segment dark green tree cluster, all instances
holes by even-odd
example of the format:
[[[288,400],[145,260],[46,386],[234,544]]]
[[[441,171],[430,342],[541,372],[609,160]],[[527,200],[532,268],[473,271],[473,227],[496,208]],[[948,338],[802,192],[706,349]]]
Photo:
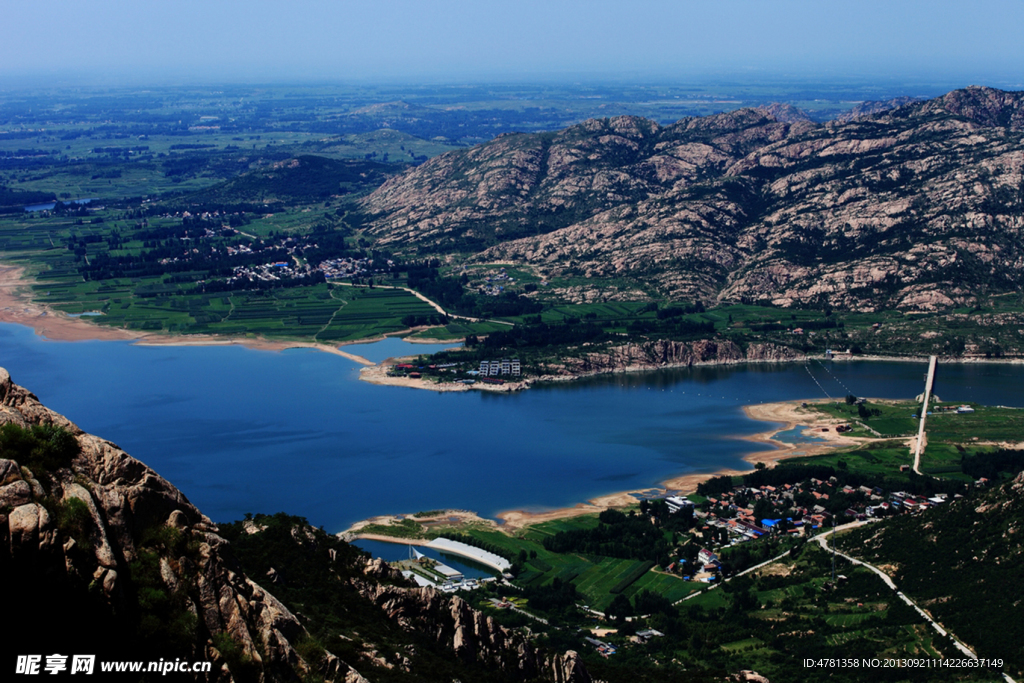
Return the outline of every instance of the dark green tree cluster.
[[[598,526],[594,528],[562,531],[544,538],[543,545],[549,551],[560,553],[581,553],[626,559],[649,560],[656,563],[665,562],[673,545],[666,539],[664,530],[652,524],[646,517],[638,516],[634,513],[626,514],[616,510],[606,510],[600,514]]]
[[[961,471],[975,479],[986,478],[992,481],[998,480],[1001,475],[1014,476],[1024,470],[1024,452],[1017,450],[1001,449],[997,451],[970,456],[963,454],[961,461]]]
[[[58,468],[68,466],[80,450],[80,445],[74,435],[62,427],[48,424],[31,426],[27,428],[23,428],[13,423],[8,423],[0,427],[0,457],[11,459],[31,469],[37,474],[54,470]]]

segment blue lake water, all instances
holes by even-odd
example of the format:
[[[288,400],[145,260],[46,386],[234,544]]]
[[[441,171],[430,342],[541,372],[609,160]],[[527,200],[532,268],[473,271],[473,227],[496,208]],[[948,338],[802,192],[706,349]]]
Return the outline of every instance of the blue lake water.
[[[798,425],[791,429],[778,432],[773,436],[774,439],[783,443],[804,445],[808,444],[825,442],[826,440],[819,436],[810,435],[803,433],[809,428],[804,425]]]
[[[343,351],[358,355],[376,363],[381,362],[389,358],[434,353],[447,349],[458,348],[462,344],[427,344],[407,342],[400,338],[390,337],[380,341],[367,344],[348,344],[340,347]]]
[[[334,532],[364,517],[449,507],[475,510],[488,517],[507,509],[537,510],[571,505],[598,495],[653,486],[671,476],[742,466],[741,456],[762,447],[735,437],[764,431],[767,425],[744,417],[742,404],[823,397],[815,379],[834,397],[850,392],[869,397],[911,397],[922,391],[925,363],[853,362],[811,365],[813,378],[802,365],[752,365],[605,376],[543,386],[511,395],[483,392],[443,393],[373,385],[357,381],[359,366],[343,357],[305,349],[274,352],[231,346],[190,347],[138,346],[125,342],[58,342],[44,340],[22,325],[0,324],[0,365],[51,408],[68,416],[85,430],[111,440],[170,480],[215,522],[239,519],[246,513],[287,511]],[[941,366],[935,391],[944,399],[1021,406],[1024,365],[966,364]],[[386,356],[428,352],[429,347],[390,340]]]
[[[52,210],[55,206],[57,202],[51,202],[26,206],[23,208],[27,212],[35,212],[47,210]],[[91,203],[95,198],[88,198],[86,199],[77,199],[64,201],[65,204],[78,204],[82,205]]]

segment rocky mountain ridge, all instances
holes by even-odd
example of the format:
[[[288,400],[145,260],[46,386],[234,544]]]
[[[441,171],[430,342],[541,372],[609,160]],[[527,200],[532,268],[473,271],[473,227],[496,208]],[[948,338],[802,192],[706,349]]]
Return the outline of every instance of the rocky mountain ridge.
[[[581,683],[592,680],[577,653],[571,650],[562,655],[546,654],[531,646],[521,634],[499,625],[492,618],[480,613],[459,597],[447,597],[432,588],[405,589],[378,583],[360,583],[360,592],[370,599],[403,629],[433,633],[438,643],[451,650],[456,657],[486,664],[489,669],[510,673],[521,679],[532,680],[540,679],[554,683]]]
[[[362,201],[366,230],[384,246],[408,253],[442,255],[454,262],[500,262],[528,267],[547,277],[574,278],[582,299],[625,299],[653,296],[709,302],[742,301],[787,306],[829,305],[856,310],[930,311],[974,304],[979,292],[1015,291],[1021,284],[1024,257],[1019,236],[1024,225],[1024,94],[973,87],[844,122],[811,123],[782,111],[745,109],[702,118],[685,118],[669,126],[629,116],[587,121],[555,133],[505,135],[474,148],[446,153],[388,181]]]

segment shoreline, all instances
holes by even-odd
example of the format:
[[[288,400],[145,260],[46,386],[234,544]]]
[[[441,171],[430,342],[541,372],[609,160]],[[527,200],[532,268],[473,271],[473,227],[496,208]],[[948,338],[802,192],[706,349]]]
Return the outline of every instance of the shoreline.
[[[781,423],[781,426],[751,435],[736,437],[743,440],[773,446],[774,450],[752,452],[743,456],[743,461],[752,465],[749,469],[722,468],[711,472],[691,473],[665,479],[657,486],[613,493],[597,497],[571,507],[536,513],[520,510],[501,511],[496,517],[503,522],[499,528],[518,529],[531,524],[601,512],[606,509],[627,506],[639,501],[634,495],[658,491],[662,492],[677,491],[682,495],[693,494],[700,483],[719,476],[746,474],[755,469],[757,464],[762,463],[769,467],[792,457],[806,457],[824,454],[838,448],[851,447],[864,443],[867,439],[843,436],[833,431],[821,432],[820,427],[836,425],[844,421],[802,409],[801,403],[813,404],[826,401],[824,398],[808,401],[786,401],[743,406],[744,413],[752,420]],[[802,425],[806,430],[819,429],[814,435],[824,439],[826,443],[798,444],[788,443],[772,438],[780,432],[789,430]]]
[[[857,446],[871,439],[844,436],[834,431],[821,432],[820,427],[837,425],[844,421],[801,408],[802,403],[812,404],[827,401],[821,399],[809,401],[796,400],[743,406],[744,412],[750,419],[775,423],[779,425],[763,432],[737,437],[747,441],[774,446],[774,450],[753,452],[745,455],[742,460],[752,466],[748,469],[722,468],[712,472],[691,473],[668,478],[656,486],[604,494],[572,506],[536,512],[524,510],[507,510],[499,512],[494,520],[461,511],[457,524],[471,522],[482,523],[507,533],[513,533],[533,524],[591,514],[597,514],[608,509],[625,507],[639,502],[634,494],[666,493],[677,490],[682,496],[695,492],[698,484],[718,476],[750,473],[759,462],[771,466],[789,458],[820,455],[838,448]],[[354,524],[339,534],[348,538],[362,538],[399,543],[413,543],[419,540],[391,536],[362,534],[359,530],[370,524],[389,524],[405,518],[428,522],[435,518],[418,518],[411,514],[377,516]],[[814,435],[824,439],[824,443],[796,444],[783,442],[773,438],[780,432],[789,430],[799,426],[811,431],[817,429]]]
[[[342,350],[341,346],[379,341],[388,335],[333,345],[314,342],[273,340],[205,335],[155,334],[101,326],[78,317],[72,317],[32,301],[27,288],[37,283],[25,275],[25,266],[0,263],[0,321],[28,326],[44,339],[52,341],[126,341],[145,346],[241,346],[256,350],[279,351],[294,348],[308,348],[338,355],[364,366],[359,372],[359,380],[374,384],[436,391],[440,393],[476,390],[510,392],[526,389],[536,383],[573,381],[595,375],[701,366],[806,362],[807,358],[783,360],[710,362],[653,366],[634,366],[562,376],[546,376],[498,385],[479,383],[472,385],[432,382],[405,377],[387,377],[388,360],[378,363]],[[826,443],[792,444],[772,438],[779,433],[801,425],[812,428],[840,421],[801,410],[800,403],[816,403],[816,400],[771,403],[743,406],[744,413],[751,419],[779,423],[783,426],[752,435],[737,437],[748,441],[773,446],[772,450],[748,453],[742,459],[753,468],[760,463],[771,466],[788,458],[818,455],[837,448],[862,444],[866,439],[842,436],[832,431],[815,433]],[[513,531],[530,524],[597,513],[610,508],[623,507],[637,502],[636,494],[670,490],[691,493],[702,482],[717,476],[742,474],[751,471],[723,468],[713,472],[691,473],[668,478],[655,487],[608,493],[571,506],[538,512],[508,510],[497,513],[497,523],[472,514],[474,518],[494,523],[497,528]],[[856,360],[902,362],[923,361],[925,357],[841,356],[832,360],[847,361]],[[1024,359],[958,358],[951,362],[1024,364]],[[415,343],[432,343],[428,340],[406,340]]]
[[[246,338],[209,335],[155,334],[98,325],[79,317],[72,317],[33,301],[25,290],[37,282],[25,276],[25,267],[0,263],[0,322],[19,324],[30,328],[39,336],[48,341],[74,342],[81,341],[128,341],[139,346],[241,346],[255,350],[280,351],[295,348],[309,348],[341,356],[365,366],[377,365],[361,356],[344,351],[333,345],[314,342],[273,340],[258,337]]]
[[[387,377],[385,367],[390,358],[378,363],[342,350],[342,346],[372,343],[414,330],[410,328],[396,333],[331,344],[306,341],[271,340],[261,337],[237,337],[214,335],[158,334],[101,326],[82,317],[72,317],[32,300],[27,289],[38,282],[25,275],[26,266],[0,262],[0,322],[24,325],[48,341],[128,341],[138,345],[155,346],[241,346],[255,350],[280,351],[295,348],[308,348],[338,355],[365,366],[360,372],[359,380],[374,384],[444,392],[479,390],[498,392],[513,392],[527,389],[535,384],[565,382],[606,374],[630,373],[696,367],[774,363],[783,364],[808,361],[809,357],[780,360],[758,360],[716,361],[648,366],[632,366],[567,375],[548,375],[500,385],[439,383],[400,377]],[[888,356],[866,355],[848,356],[840,354],[833,357],[832,361],[925,362],[928,356]],[[972,363],[1023,364],[1024,358],[959,358],[944,360],[940,362]],[[421,344],[458,344],[461,340],[437,340],[402,337],[405,342]]]

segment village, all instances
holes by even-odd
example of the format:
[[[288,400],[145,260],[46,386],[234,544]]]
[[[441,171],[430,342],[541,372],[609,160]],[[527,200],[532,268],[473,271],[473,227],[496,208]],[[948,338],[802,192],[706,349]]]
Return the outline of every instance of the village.
[[[722,579],[725,564],[720,556],[722,550],[744,543],[772,536],[808,536],[816,531],[850,522],[881,518],[899,514],[913,514],[947,503],[951,496],[945,493],[937,493],[931,496],[910,494],[904,491],[886,491],[879,487],[840,485],[835,476],[828,479],[812,478],[793,484],[751,486],[739,485],[713,495],[684,497],[671,495],[663,499],[672,515],[688,510],[694,517],[693,542],[700,545],[693,558],[681,557],[667,567],[666,571],[679,575],[684,579],[710,583]],[[988,482],[983,478],[974,482],[975,487],[985,487]],[[962,494],[953,494],[952,499],[961,498]]]

